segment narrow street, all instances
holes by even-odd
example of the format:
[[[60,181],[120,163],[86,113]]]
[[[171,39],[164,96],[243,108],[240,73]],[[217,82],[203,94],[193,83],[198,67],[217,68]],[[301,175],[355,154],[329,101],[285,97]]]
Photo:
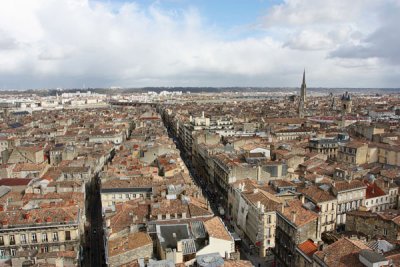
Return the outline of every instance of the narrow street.
[[[87,229],[85,238],[86,238],[87,247],[85,252],[86,256],[84,260],[84,266],[90,267],[95,266],[105,266],[104,235],[103,228],[102,211],[100,189],[100,176],[101,175],[97,174],[93,177],[93,181],[88,189],[88,201],[89,205],[86,211],[87,215],[87,221],[89,222],[89,226]],[[110,157],[106,163],[111,162],[114,156],[114,152],[111,152]]]
[[[218,196],[207,190],[207,185],[205,181],[198,175],[191,162],[188,158],[184,151],[183,146],[180,142],[176,137],[172,135],[170,128],[164,123],[164,125],[167,129],[170,138],[172,138],[177,147],[180,151],[180,155],[182,159],[189,171],[190,175],[198,186],[202,189],[203,195],[208,201],[212,210],[215,215],[220,217],[225,223],[230,232],[234,232],[233,227],[229,223],[229,222],[225,220],[224,216],[221,216],[218,210],[219,203],[218,200]],[[240,255],[240,259],[247,260],[251,261],[253,265],[257,267],[262,266],[273,266],[266,263],[264,259],[256,255],[245,241],[241,241],[239,248]]]
[[[104,253],[103,248],[104,244],[103,240],[102,223],[102,219],[101,202],[99,188],[99,175],[95,175],[94,181],[90,186],[87,191],[88,197],[88,201],[89,205],[86,211],[87,215],[88,226],[85,232],[86,236],[85,237],[87,246],[85,252],[84,266],[103,266],[104,258]]]

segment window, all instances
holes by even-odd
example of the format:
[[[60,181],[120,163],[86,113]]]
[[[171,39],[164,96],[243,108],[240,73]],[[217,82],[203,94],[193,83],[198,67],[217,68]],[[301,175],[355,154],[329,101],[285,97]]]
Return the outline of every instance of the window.
[[[36,233],[32,233],[31,238],[32,236],[32,243],[36,243],[37,241],[37,237]]]
[[[10,243],[10,245],[15,245],[15,236],[14,235],[10,235],[9,237]]]
[[[14,248],[10,249],[10,255],[12,256],[16,256],[16,249],[12,249]]]
[[[58,233],[57,232],[53,232],[53,241],[58,241]]]
[[[267,219],[267,223],[270,224],[271,222],[271,215],[268,215]]]
[[[387,233],[387,229],[385,227],[383,230],[383,235],[387,236],[385,235],[389,234]]]
[[[0,236],[0,244],[1,246],[4,245],[4,241],[3,236]]]
[[[48,238],[47,233],[42,233],[42,242],[48,242]]]
[[[21,234],[20,236],[21,244],[26,244],[27,243],[26,236],[25,234]]]
[[[5,256],[5,252],[4,249],[0,249],[0,256]]]
[[[267,237],[271,237],[271,229],[269,228],[267,228],[266,235]]]
[[[65,231],[65,240],[71,240],[71,236],[70,231]]]
[[[129,194],[126,194],[126,198],[129,199]]]

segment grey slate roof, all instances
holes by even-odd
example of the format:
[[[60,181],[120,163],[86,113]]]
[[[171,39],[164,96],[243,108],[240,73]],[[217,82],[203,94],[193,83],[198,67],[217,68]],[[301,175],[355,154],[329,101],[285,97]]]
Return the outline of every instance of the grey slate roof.
[[[364,249],[359,252],[360,257],[362,257],[367,260],[367,261],[371,263],[375,263],[387,261],[387,259],[382,255],[377,253],[377,252],[370,250]]]

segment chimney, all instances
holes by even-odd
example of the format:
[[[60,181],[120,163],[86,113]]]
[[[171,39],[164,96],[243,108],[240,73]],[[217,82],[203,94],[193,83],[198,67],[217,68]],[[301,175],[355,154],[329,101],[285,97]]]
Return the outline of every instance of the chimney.
[[[261,203],[262,202],[258,201],[257,201],[256,205],[257,203],[257,208],[260,209],[261,205]]]
[[[303,195],[301,195],[300,199],[303,205],[304,203],[305,205],[305,196]]]
[[[285,206],[284,202],[283,204],[282,202],[281,209],[281,213],[283,214],[285,209],[284,205]]]
[[[177,251],[179,252],[183,251],[183,246],[182,241],[178,241],[177,244]],[[175,237],[176,239],[176,235],[174,232],[173,235],[175,235],[174,239]]]
[[[292,222],[295,223],[296,223],[296,212],[294,211],[292,211]]]
[[[3,228],[8,228],[9,223],[8,219],[4,218],[6,219],[4,219],[1,221]]]
[[[131,224],[129,228],[130,233],[134,233],[138,232],[138,226],[135,224]]]
[[[258,188],[254,188],[253,192],[254,194],[258,193]]]
[[[257,181],[260,181],[261,179],[261,168],[260,164],[257,168]]]
[[[230,255],[228,251],[225,251],[225,258],[226,260],[230,259]]]

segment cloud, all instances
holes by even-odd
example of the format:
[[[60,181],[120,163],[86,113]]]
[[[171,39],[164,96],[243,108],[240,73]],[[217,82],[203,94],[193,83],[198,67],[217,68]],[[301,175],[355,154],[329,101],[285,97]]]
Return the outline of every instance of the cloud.
[[[298,33],[294,36],[289,39],[284,45],[284,47],[288,47],[292,49],[307,50],[322,50],[331,48],[333,45],[333,41],[327,36],[319,32],[306,30],[303,30]]]
[[[16,49],[18,46],[18,44],[16,40],[8,35],[4,32],[0,31],[0,51],[3,50],[9,50]]]
[[[368,0],[352,0],[354,1],[332,0],[319,1],[313,0],[285,0],[283,3],[273,6],[262,19],[263,25],[267,27],[276,27],[274,26],[285,27],[289,26],[294,27],[300,27],[318,24],[318,25],[327,24],[331,25],[337,23],[351,23],[356,18],[363,15],[363,10],[374,5],[374,1]]]
[[[185,8],[164,8],[156,2],[147,6],[132,2],[73,0],[15,0],[0,1],[0,87],[36,88],[45,87],[79,87],[83,85],[94,87],[123,86],[298,86],[301,81],[302,69],[306,67],[309,86],[392,86],[399,82],[399,70],[374,57],[377,48],[389,48],[384,53],[390,53],[389,45],[384,43],[378,44],[378,39],[389,41],[389,27],[395,25],[396,18],[386,24],[369,11],[373,8],[381,11],[382,5],[373,0],[358,1],[305,1],[289,0],[272,7],[261,19],[261,29],[249,29],[245,37],[229,36],[230,30],[207,24],[207,14],[202,14],[195,7]],[[392,42],[398,41],[394,35]],[[392,76],[387,76],[389,68]]]
[[[329,56],[336,58],[363,59],[376,58],[380,58],[391,64],[398,65],[400,64],[400,54],[398,49],[400,45],[400,36],[398,33],[398,25],[400,25],[400,2],[390,2],[390,5],[380,11],[380,17],[383,23],[377,29],[364,38],[357,44],[346,44],[331,52]]]

